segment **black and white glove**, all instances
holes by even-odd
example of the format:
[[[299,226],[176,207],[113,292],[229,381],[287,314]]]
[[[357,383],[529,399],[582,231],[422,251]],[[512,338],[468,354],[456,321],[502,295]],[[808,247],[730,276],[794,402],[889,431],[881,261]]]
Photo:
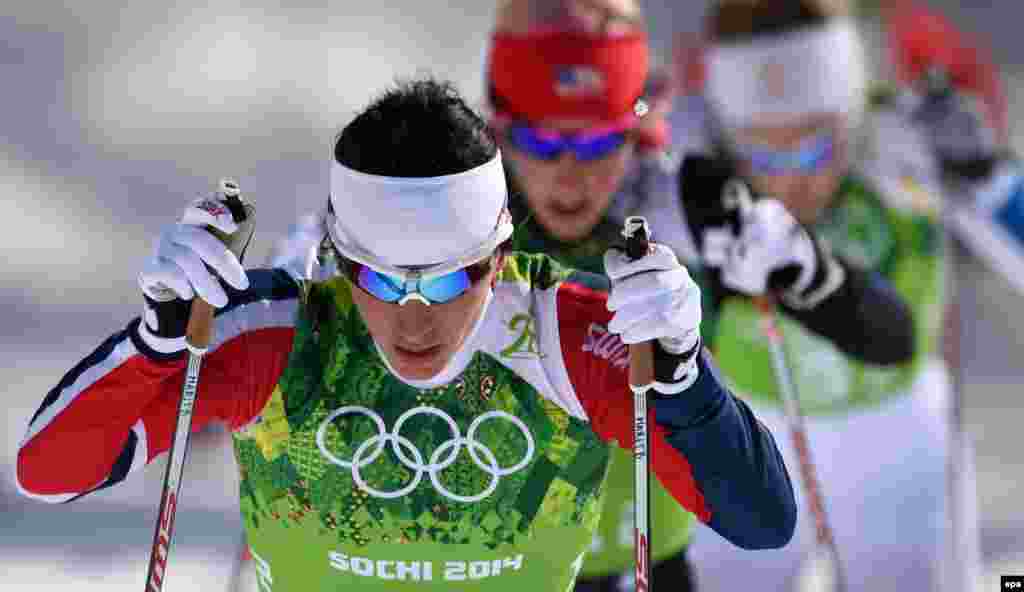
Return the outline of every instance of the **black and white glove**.
[[[842,268],[831,259],[821,255],[822,251],[806,229],[792,216],[781,202],[773,199],[760,199],[741,212],[741,226],[739,236],[727,244],[707,242],[704,257],[709,266],[720,267],[722,283],[728,288],[750,296],[764,294],[770,290],[780,293],[783,302],[794,309],[811,309],[840,286],[844,275]],[[825,281],[814,282],[821,266],[833,266],[825,271]]]
[[[699,288],[671,250],[663,245],[651,243],[652,251],[646,256],[633,260],[621,249],[613,248],[604,254],[605,270],[613,285],[606,307],[614,314],[608,326],[609,332],[619,335],[622,342],[628,345],[656,340],[654,361],[655,381],[649,386],[662,395],[675,395],[690,387],[698,377],[697,354],[700,347],[701,297]]]
[[[811,309],[838,289],[845,278],[844,270],[831,256],[825,246],[814,239],[810,232],[793,217],[781,202],[768,198],[754,199],[747,184],[739,178],[723,163],[697,157],[687,159],[681,172],[687,218],[697,242],[704,267],[718,271],[722,285],[728,289],[750,296],[774,292],[779,294],[784,304],[795,309]]]
[[[154,253],[146,262],[138,278],[146,303],[139,334],[148,345],[160,353],[173,353],[185,349],[184,338],[192,299],[197,295],[216,308],[227,306],[228,296],[221,282],[237,290],[248,289],[249,281],[241,262],[253,234],[254,227],[251,217],[239,226],[223,193],[195,200],[187,206],[179,222],[164,228],[156,242]],[[211,229],[230,239],[226,242],[214,235]],[[237,191],[237,185],[227,190],[222,183],[222,191]]]

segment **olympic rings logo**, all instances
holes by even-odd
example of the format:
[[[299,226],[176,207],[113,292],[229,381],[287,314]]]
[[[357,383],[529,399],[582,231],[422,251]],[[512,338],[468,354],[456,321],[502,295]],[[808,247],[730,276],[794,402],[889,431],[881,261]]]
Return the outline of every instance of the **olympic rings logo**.
[[[535,442],[525,423],[514,415],[501,411],[486,411],[471,422],[466,437],[462,436],[458,426],[452,417],[438,408],[427,406],[419,406],[403,412],[395,422],[392,431],[388,432],[382,418],[371,409],[361,406],[344,406],[334,411],[321,423],[316,434],[316,442],[321,453],[332,463],[350,470],[354,482],[371,496],[387,499],[402,497],[416,489],[425,474],[429,475],[433,488],[444,496],[457,502],[472,503],[484,499],[495,491],[501,477],[517,472],[527,466],[535,453]],[[503,468],[489,448],[475,439],[476,432],[483,423],[491,418],[511,421],[526,438],[527,449],[522,459],[511,467]],[[378,433],[360,444],[356,449],[351,460],[338,459],[328,448],[325,441],[327,429],[335,419],[345,415],[362,415],[374,422]],[[404,466],[416,473],[408,484],[394,491],[379,491],[365,482],[360,471],[378,458],[389,442],[395,455]],[[458,494],[446,488],[439,479],[439,473],[454,463],[464,445],[475,465],[492,478],[483,492],[467,496]],[[452,437],[440,445],[430,454],[429,462],[425,463],[423,453],[408,439],[401,435],[401,428],[407,420],[418,415],[434,415],[448,424]]]

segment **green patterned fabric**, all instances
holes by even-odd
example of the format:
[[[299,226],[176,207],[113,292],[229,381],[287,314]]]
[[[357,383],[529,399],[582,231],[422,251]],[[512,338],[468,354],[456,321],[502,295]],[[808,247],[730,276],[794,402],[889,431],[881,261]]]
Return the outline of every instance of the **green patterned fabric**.
[[[563,242],[550,237],[530,214],[516,224],[512,240],[512,251],[527,253],[542,253],[557,260],[560,264],[570,268],[591,273],[604,274],[603,255],[611,245],[622,244],[621,226],[606,219],[601,221],[585,239],[571,243]]]
[[[478,352],[460,377],[445,387],[419,391],[389,374],[351,300],[348,282],[336,279],[324,284],[311,284],[297,319],[294,346],[288,365],[259,420],[235,435],[234,448],[241,474],[241,508],[263,591],[400,590],[402,584],[424,590],[499,590],[522,589],[564,592],[571,587],[599,520],[610,446],[599,440],[586,423],[570,415],[493,357]],[[553,285],[560,271],[540,258],[513,256],[502,280]],[[432,465],[436,470],[415,470],[416,465]]]
[[[612,461],[607,483],[605,509],[582,571],[583,577],[598,577],[619,573],[629,569],[634,565],[633,494],[634,481],[632,455],[627,451],[613,447],[611,453]],[[532,217],[527,217],[517,224],[513,239],[513,250],[546,254],[563,264],[582,271],[604,274],[603,256],[609,247],[621,243],[621,225],[605,218],[587,238],[571,244],[558,241],[548,236]],[[655,562],[675,555],[688,543],[695,517],[680,506],[655,477],[652,481],[650,500],[652,523],[652,557]]]
[[[911,307],[915,324],[916,354],[913,361],[904,365],[881,366],[862,363],[843,354],[829,341],[808,331],[786,315],[781,315],[781,327],[804,412],[809,415],[843,414],[857,409],[877,407],[884,400],[907,393],[923,361],[935,350],[942,310],[943,288],[940,230],[932,217],[924,213],[887,207],[865,182],[856,177],[850,177],[843,182],[833,205],[815,226],[816,235],[828,243],[833,252],[859,268],[876,271],[887,278]],[[737,392],[763,404],[780,405],[768,348],[759,328],[759,315],[748,299],[731,296],[714,313],[716,331],[704,334],[725,376]]]

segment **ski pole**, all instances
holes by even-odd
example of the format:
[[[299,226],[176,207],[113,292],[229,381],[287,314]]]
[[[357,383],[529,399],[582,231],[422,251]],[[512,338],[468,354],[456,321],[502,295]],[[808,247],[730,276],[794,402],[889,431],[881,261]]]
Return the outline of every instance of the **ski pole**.
[[[212,339],[214,307],[197,296],[192,302],[185,336],[189,357],[177,418],[169,452],[157,522],[146,581],[145,592],[161,592],[166,575],[166,569],[184,466],[188,451],[202,359]],[[251,222],[253,211],[251,205],[245,204],[239,198],[240,192],[236,181],[224,178],[220,184],[220,190],[236,223]],[[239,229],[235,234],[243,239],[241,244],[233,245],[231,238],[212,228],[207,228],[228,245],[240,257],[251,236],[241,236],[247,233]]]
[[[949,219],[943,222],[943,243],[948,259],[946,286],[951,301],[947,311],[943,349],[950,379],[950,397],[947,421],[950,436],[949,449],[946,461],[946,488],[948,511],[947,523],[948,529],[945,561],[950,567],[945,577],[957,582],[945,588],[954,590],[974,581],[975,551],[978,533],[971,528],[971,520],[965,515],[966,509],[975,495],[969,475],[968,437],[963,425],[963,409],[965,382],[962,349],[962,341],[965,327],[964,314],[964,299],[957,279],[970,256],[964,243],[949,230]],[[963,566],[958,572],[952,566]]]
[[[769,347],[776,383],[784,405],[785,414],[790,427],[791,436],[797,456],[803,487],[815,524],[816,543],[814,553],[811,559],[814,573],[825,573],[829,579],[826,589],[832,592],[845,592],[846,585],[835,537],[828,518],[824,498],[810,452],[806,429],[796,387],[787,358],[783,336],[778,325],[775,303],[767,295],[754,298],[761,315],[761,327]]]
[[[970,238],[956,224],[957,209],[971,198],[954,178],[946,178],[944,184],[945,195],[941,207],[941,219],[943,252],[948,258],[945,286],[949,299],[942,349],[950,377],[950,397],[947,423],[950,435],[950,448],[946,461],[947,478],[948,532],[944,559],[950,567],[944,575],[952,582],[945,589],[955,590],[968,585],[976,578],[973,567],[977,564],[976,556],[977,534],[971,527],[972,521],[965,513],[971,499],[975,497],[969,475],[968,437],[963,424],[963,406],[965,387],[965,377],[961,341],[965,333],[964,296],[960,289],[959,278],[970,261],[971,254],[965,240]],[[927,101],[938,104],[951,100],[959,100],[949,74],[943,67],[934,65],[926,70],[919,84]],[[963,566],[958,572],[952,566]]]
[[[650,491],[650,441],[647,416],[648,400],[646,386],[654,381],[654,357],[653,342],[629,345],[629,380],[634,397],[634,497],[635,566],[636,592],[649,592],[653,589],[651,580],[649,495]],[[634,261],[650,253],[649,230],[646,220],[638,215],[626,218],[622,235],[626,237],[626,253]]]

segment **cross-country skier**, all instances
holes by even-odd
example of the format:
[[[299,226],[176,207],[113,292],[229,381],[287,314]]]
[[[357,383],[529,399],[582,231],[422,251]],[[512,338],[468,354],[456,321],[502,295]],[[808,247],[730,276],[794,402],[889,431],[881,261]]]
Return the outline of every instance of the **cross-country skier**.
[[[324,249],[332,252],[341,274],[323,282],[306,282],[281,269],[243,270],[237,258],[201,227],[235,230],[226,210],[212,197],[189,206],[181,222],[167,227],[140,277],[146,311],[75,366],[44,399],[17,454],[17,480],[23,494],[60,503],[116,483],[167,449],[184,372],[184,323],[196,295],[218,308],[214,339],[200,378],[194,427],[221,420],[232,428],[241,479],[241,507],[263,590],[393,590],[402,583],[426,590],[570,590],[598,521],[610,445],[632,446],[626,344],[656,340],[657,363],[671,365],[670,376],[656,376],[652,448],[655,470],[673,497],[732,543],[745,548],[780,547],[793,535],[796,511],[790,479],[770,434],[722,385],[709,356],[699,347],[699,290],[675,257],[661,245],[635,262],[613,248],[605,258],[610,278],[570,271],[544,256],[506,252],[511,231],[502,159],[485,123],[448,85],[417,80],[386,93],[346,126],[335,143]],[[694,347],[672,354],[681,341]]]
[[[666,152],[668,137],[663,113],[671,106],[671,85],[664,73],[649,71],[648,41],[639,7],[634,1],[508,0],[499,4],[495,31],[490,42],[485,82],[492,126],[498,138],[514,187],[511,208],[516,223],[513,250],[546,254],[571,267],[603,274],[603,253],[620,238],[623,217],[607,217],[610,202],[619,191],[654,199],[676,195],[675,181]],[[627,450],[614,449],[601,521],[575,588],[577,592],[634,589],[633,461]],[[685,551],[694,517],[676,502],[657,479],[651,481],[650,510],[652,517],[652,580],[681,592],[693,590],[694,582]],[[678,251],[677,230],[686,228],[677,215],[675,227],[652,215],[653,237]]]
[[[904,590],[908,584],[923,590],[968,590],[977,561],[971,510],[950,506],[947,469],[949,455],[968,456],[954,446],[949,420],[950,389],[937,345],[944,301],[941,213],[947,175],[975,187],[990,186],[996,157],[981,133],[970,138],[956,127],[967,114],[922,92],[869,91],[865,48],[843,2],[809,0],[716,2],[708,16],[704,57],[706,111],[680,115],[706,130],[712,160],[691,159],[681,170],[681,191],[692,231],[710,278],[703,332],[730,382],[762,413],[773,430],[785,426],[768,349],[761,336],[759,315],[747,296],[775,294],[782,310],[784,339],[808,421],[810,440],[850,591]],[[753,562],[699,532],[692,546],[700,579],[712,588],[801,589],[815,577],[800,568],[815,536],[808,527],[786,549],[759,554]],[[734,202],[705,200],[732,175],[741,175],[763,197],[741,213]],[[960,545],[957,562],[947,560],[951,545]],[[959,534],[953,541],[948,527],[955,515]],[[956,69],[965,63],[957,59],[936,65]],[[958,504],[972,505],[970,492],[958,495]],[[792,458],[788,440],[781,448]],[[1007,202],[1005,192],[992,200]]]
[[[615,239],[623,216],[642,212],[652,221],[654,236],[670,245],[679,256],[690,259],[696,255],[677,187],[678,154],[694,146],[693,130],[703,126],[677,117],[670,135],[662,117],[672,103],[656,75],[648,75],[646,47],[636,6],[628,2],[547,2],[523,0],[503,3],[488,65],[488,96],[493,113],[492,126],[497,130],[514,182],[525,191],[523,199],[513,201],[513,215],[521,220],[514,238],[514,249],[547,253],[575,267],[599,271],[601,255]],[[821,310],[855,320],[877,307],[893,311],[886,331],[871,333],[877,362],[900,362],[910,355],[911,320],[903,304],[886,283],[858,275],[844,285],[844,278],[827,272],[834,269],[832,257],[811,248],[813,238],[800,233],[770,245],[780,267],[802,265],[822,273],[802,274],[800,287],[809,295],[824,301],[836,291],[843,297],[827,301]],[[632,543],[630,539],[633,479],[629,459],[624,456],[614,461],[605,513],[577,591],[631,589]],[[689,537],[687,519],[667,495],[654,497],[652,538],[655,554],[654,582],[670,581],[684,591],[694,586],[685,548]],[[854,339],[842,326],[811,326],[832,342]],[[715,309],[706,309],[704,324],[714,333]],[[717,199],[722,187],[711,186],[700,195]],[[565,92],[567,82],[582,79],[575,94]],[[795,222],[782,212],[779,221],[795,227]],[[601,80],[601,85],[585,85],[586,80]],[[674,147],[675,157],[665,150]]]

